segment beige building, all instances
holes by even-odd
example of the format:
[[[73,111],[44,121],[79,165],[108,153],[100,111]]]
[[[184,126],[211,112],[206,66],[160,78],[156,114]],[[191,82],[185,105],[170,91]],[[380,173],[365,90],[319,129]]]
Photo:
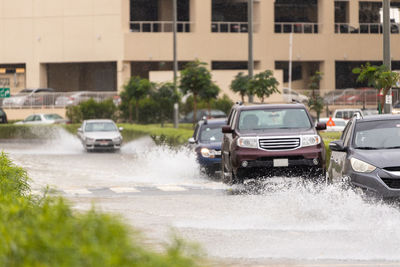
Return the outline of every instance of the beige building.
[[[12,95],[23,88],[51,87],[61,92],[78,90],[111,91],[121,90],[122,86],[131,75],[139,75],[143,77],[155,77],[159,80],[171,79],[172,61],[172,0],[0,0],[0,86],[10,87]],[[254,56],[256,72],[271,68],[286,87],[288,79],[290,33],[293,33],[293,88],[302,89],[307,88],[310,76],[318,70],[325,74],[320,86],[321,90],[326,91],[357,86],[351,72],[352,68],[366,61],[379,62],[382,58],[381,9],[382,1],[360,0],[255,0],[255,12]],[[178,0],[178,55],[180,68],[187,62],[197,58],[207,63],[224,90],[229,92],[228,81],[239,71],[246,71],[248,54],[247,13],[247,0]],[[393,68],[400,69],[399,1],[392,0],[392,46]]]

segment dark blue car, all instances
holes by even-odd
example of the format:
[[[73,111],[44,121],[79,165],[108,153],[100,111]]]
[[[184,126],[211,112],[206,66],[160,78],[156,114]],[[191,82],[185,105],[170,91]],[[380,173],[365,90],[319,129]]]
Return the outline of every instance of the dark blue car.
[[[221,147],[223,135],[222,132],[222,126],[226,125],[226,118],[222,119],[208,119],[200,120],[197,124],[192,138],[189,139],[189,143],[195,147],[195,151],[197,155],[197,159],[201,167],[202,171],[209,175],[213,175],[221,169]]]

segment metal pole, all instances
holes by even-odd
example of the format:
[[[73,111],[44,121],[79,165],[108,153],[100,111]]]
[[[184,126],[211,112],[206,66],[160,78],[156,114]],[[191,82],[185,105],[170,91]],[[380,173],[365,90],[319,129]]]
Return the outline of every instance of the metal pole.
[[[178,70],[177,51],[177,0],[173,0],[173,70],[174,74],[173,81],[175,92],[177,89],[177,74]],[[174,103],[174,128],[178,128],[178,118],[179,108],[178,103]]]
[[[254,67],[253,48],[253,13],[254,15],[253,6],[253,0],[248,0],[248,51],[248,75],[250,79],[252,79],[254,75]],[[253,103],[253,95],[249,95],[249,103]]]
[[[290,33],[289,44],[289,72],[288,79],[289,85],[288,83],[289,89],[289,101],[292,102],[291,92],[292,90],[292,66],[293,48],[293,32]]]
[[[391,26],[390,21],[390,0],[383,0],[383,63],[391,72],[391,58],[390,37]],[[392,113],[392,90],[391,88],[388,92],[385,100],[384,111],[385,114],[389,114]]]

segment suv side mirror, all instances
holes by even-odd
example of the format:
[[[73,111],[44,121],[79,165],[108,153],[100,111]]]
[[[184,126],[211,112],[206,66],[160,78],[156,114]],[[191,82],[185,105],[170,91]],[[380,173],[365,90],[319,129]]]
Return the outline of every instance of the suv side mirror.
[[[345,149],[344,144],[342,140],[337,140],[339,141],[334,141],[329,144],[329,148],[333,151],[341,152],[345,152],[346,151],[346,147]]]
[[[326,130],[327,128],[327,127],[326,123],[322,122],[318,122],[316,126],[316,130],[320,131],[321,130]]]
[[[228,125],[224,126],[222,128],[222,133],[227,134],[233,133],[233,132],[232,128]]]
[[[120,132],[124,130],[124,128],[122,127],[120,127],[118,128]]]
[[[196,143],[194,138],[192,137],[188,139],[189,144],[195,144]]]
[[[78,132],[82,132],[82,128],[78,128],[77,132],[78,130]]]

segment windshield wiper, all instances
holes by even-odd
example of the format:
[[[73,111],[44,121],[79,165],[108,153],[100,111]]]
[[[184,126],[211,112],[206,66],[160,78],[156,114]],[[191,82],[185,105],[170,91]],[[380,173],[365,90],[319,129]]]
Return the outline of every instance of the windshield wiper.
[[[383,149],[400,149],[400,146],[394,146],[392,147],[386,147]]]
[[[370,147],[364,146],[366,147],[356,147],[356,149],[369,150],[377,150],[382,148]]]

